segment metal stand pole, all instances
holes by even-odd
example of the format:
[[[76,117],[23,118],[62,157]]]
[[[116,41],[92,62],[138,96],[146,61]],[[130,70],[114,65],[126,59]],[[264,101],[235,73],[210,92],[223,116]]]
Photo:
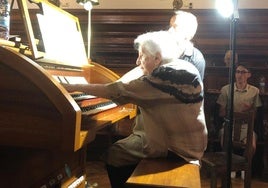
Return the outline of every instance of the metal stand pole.
[[[230,49],[232,53],[231,60],[232,64],[229,68],[229,85],[230,83],[227,108],[227,116],[225,120],[224,135],[224,150],[226,151],[227,155],[227,169],[226,184],[224,185],[226,188],[230,188],[231,186],[231,182],[232,152],[232,140],[233,120],[233,105],[234,91],[235,73],[236,64],[235,66],[236,43],[236,28],[237,22],[239,18],[237,6],[238,0],[233,0],[234,8],[234,12],[231,18],[230,29]]]
[[[91,7],[88,11],[88,26],[87,39],[88,37],[87,41],[88,39],[87,44],[87,52],[88,60],[91,61],[90,53],[91,43]]]

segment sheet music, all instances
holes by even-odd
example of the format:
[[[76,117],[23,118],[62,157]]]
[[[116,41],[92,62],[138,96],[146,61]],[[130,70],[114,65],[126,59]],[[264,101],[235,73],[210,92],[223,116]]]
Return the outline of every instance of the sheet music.
[[[73,66],[82,66],[88,64],[88,60],[83,40],[82,35],[79,29],[80,28],[79,23],[74,16],[70,15],[70,16],[63,12],[52,8],[46,4],[42,2],[43,14],[37,14],[37,17],[44,45],[45,51],[45,58],[55,60],[59,62],[63,62],[65,64]]]
[[[66,84],[88,84],[87,80],[83,77],[77,76],[67,76],[53,75],[53,76],[58,82]]]

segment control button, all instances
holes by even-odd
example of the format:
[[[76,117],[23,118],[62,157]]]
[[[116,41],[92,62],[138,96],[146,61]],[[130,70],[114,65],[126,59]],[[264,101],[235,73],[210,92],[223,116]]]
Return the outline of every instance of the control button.
[[[63,179],[63,175],[61,173],[57,175],[57,180],[59,180],[59,181]]]
[[[49,179],[49,185],[52,186],[56,184],[56,180],[55,179],[51,179],[50,181]]]

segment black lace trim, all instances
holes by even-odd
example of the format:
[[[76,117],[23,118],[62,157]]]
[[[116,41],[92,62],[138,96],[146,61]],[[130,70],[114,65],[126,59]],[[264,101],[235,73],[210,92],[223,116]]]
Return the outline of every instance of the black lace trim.
[[[153,71],[152,76],[160,79],[164,81],[170,81],[170,84],[182,85],[187,84],[185,85],[190,85],[196,88],[200,85],[197,75],[190,73],[184,70],[176,70],[170,67],[159,67]],[[184,103],[197,103],[202,101],[203,99],[203,93],[193,94],[184,93],[183,91],[171,85],[161,84],[156,83],[149,81],[151,80],[146,79],[152,86],[166,93],[168,93]]]

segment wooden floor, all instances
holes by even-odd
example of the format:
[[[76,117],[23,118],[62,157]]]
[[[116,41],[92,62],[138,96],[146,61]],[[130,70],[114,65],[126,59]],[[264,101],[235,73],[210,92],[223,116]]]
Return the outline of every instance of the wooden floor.
[[[88,161],[87,164],[87,180],[90,185],[93,185],[89,188],[95,188],[93,187],[102,188],[111,188],[107,174],[103,162],[97,161]],[[268,188],[268,182],[264,182],[257,179],[258,178],[253,178],[252,181],[252,188]],[[236,178],[232,179],[232,188],[243,188],[243,182],[241,178]],[[201,181],[202,188],[208,188],[210,187],[209,180],[208,178],[202,178]],[[219,182],[219,186],[217,187],[220,187],[220,179]]]

